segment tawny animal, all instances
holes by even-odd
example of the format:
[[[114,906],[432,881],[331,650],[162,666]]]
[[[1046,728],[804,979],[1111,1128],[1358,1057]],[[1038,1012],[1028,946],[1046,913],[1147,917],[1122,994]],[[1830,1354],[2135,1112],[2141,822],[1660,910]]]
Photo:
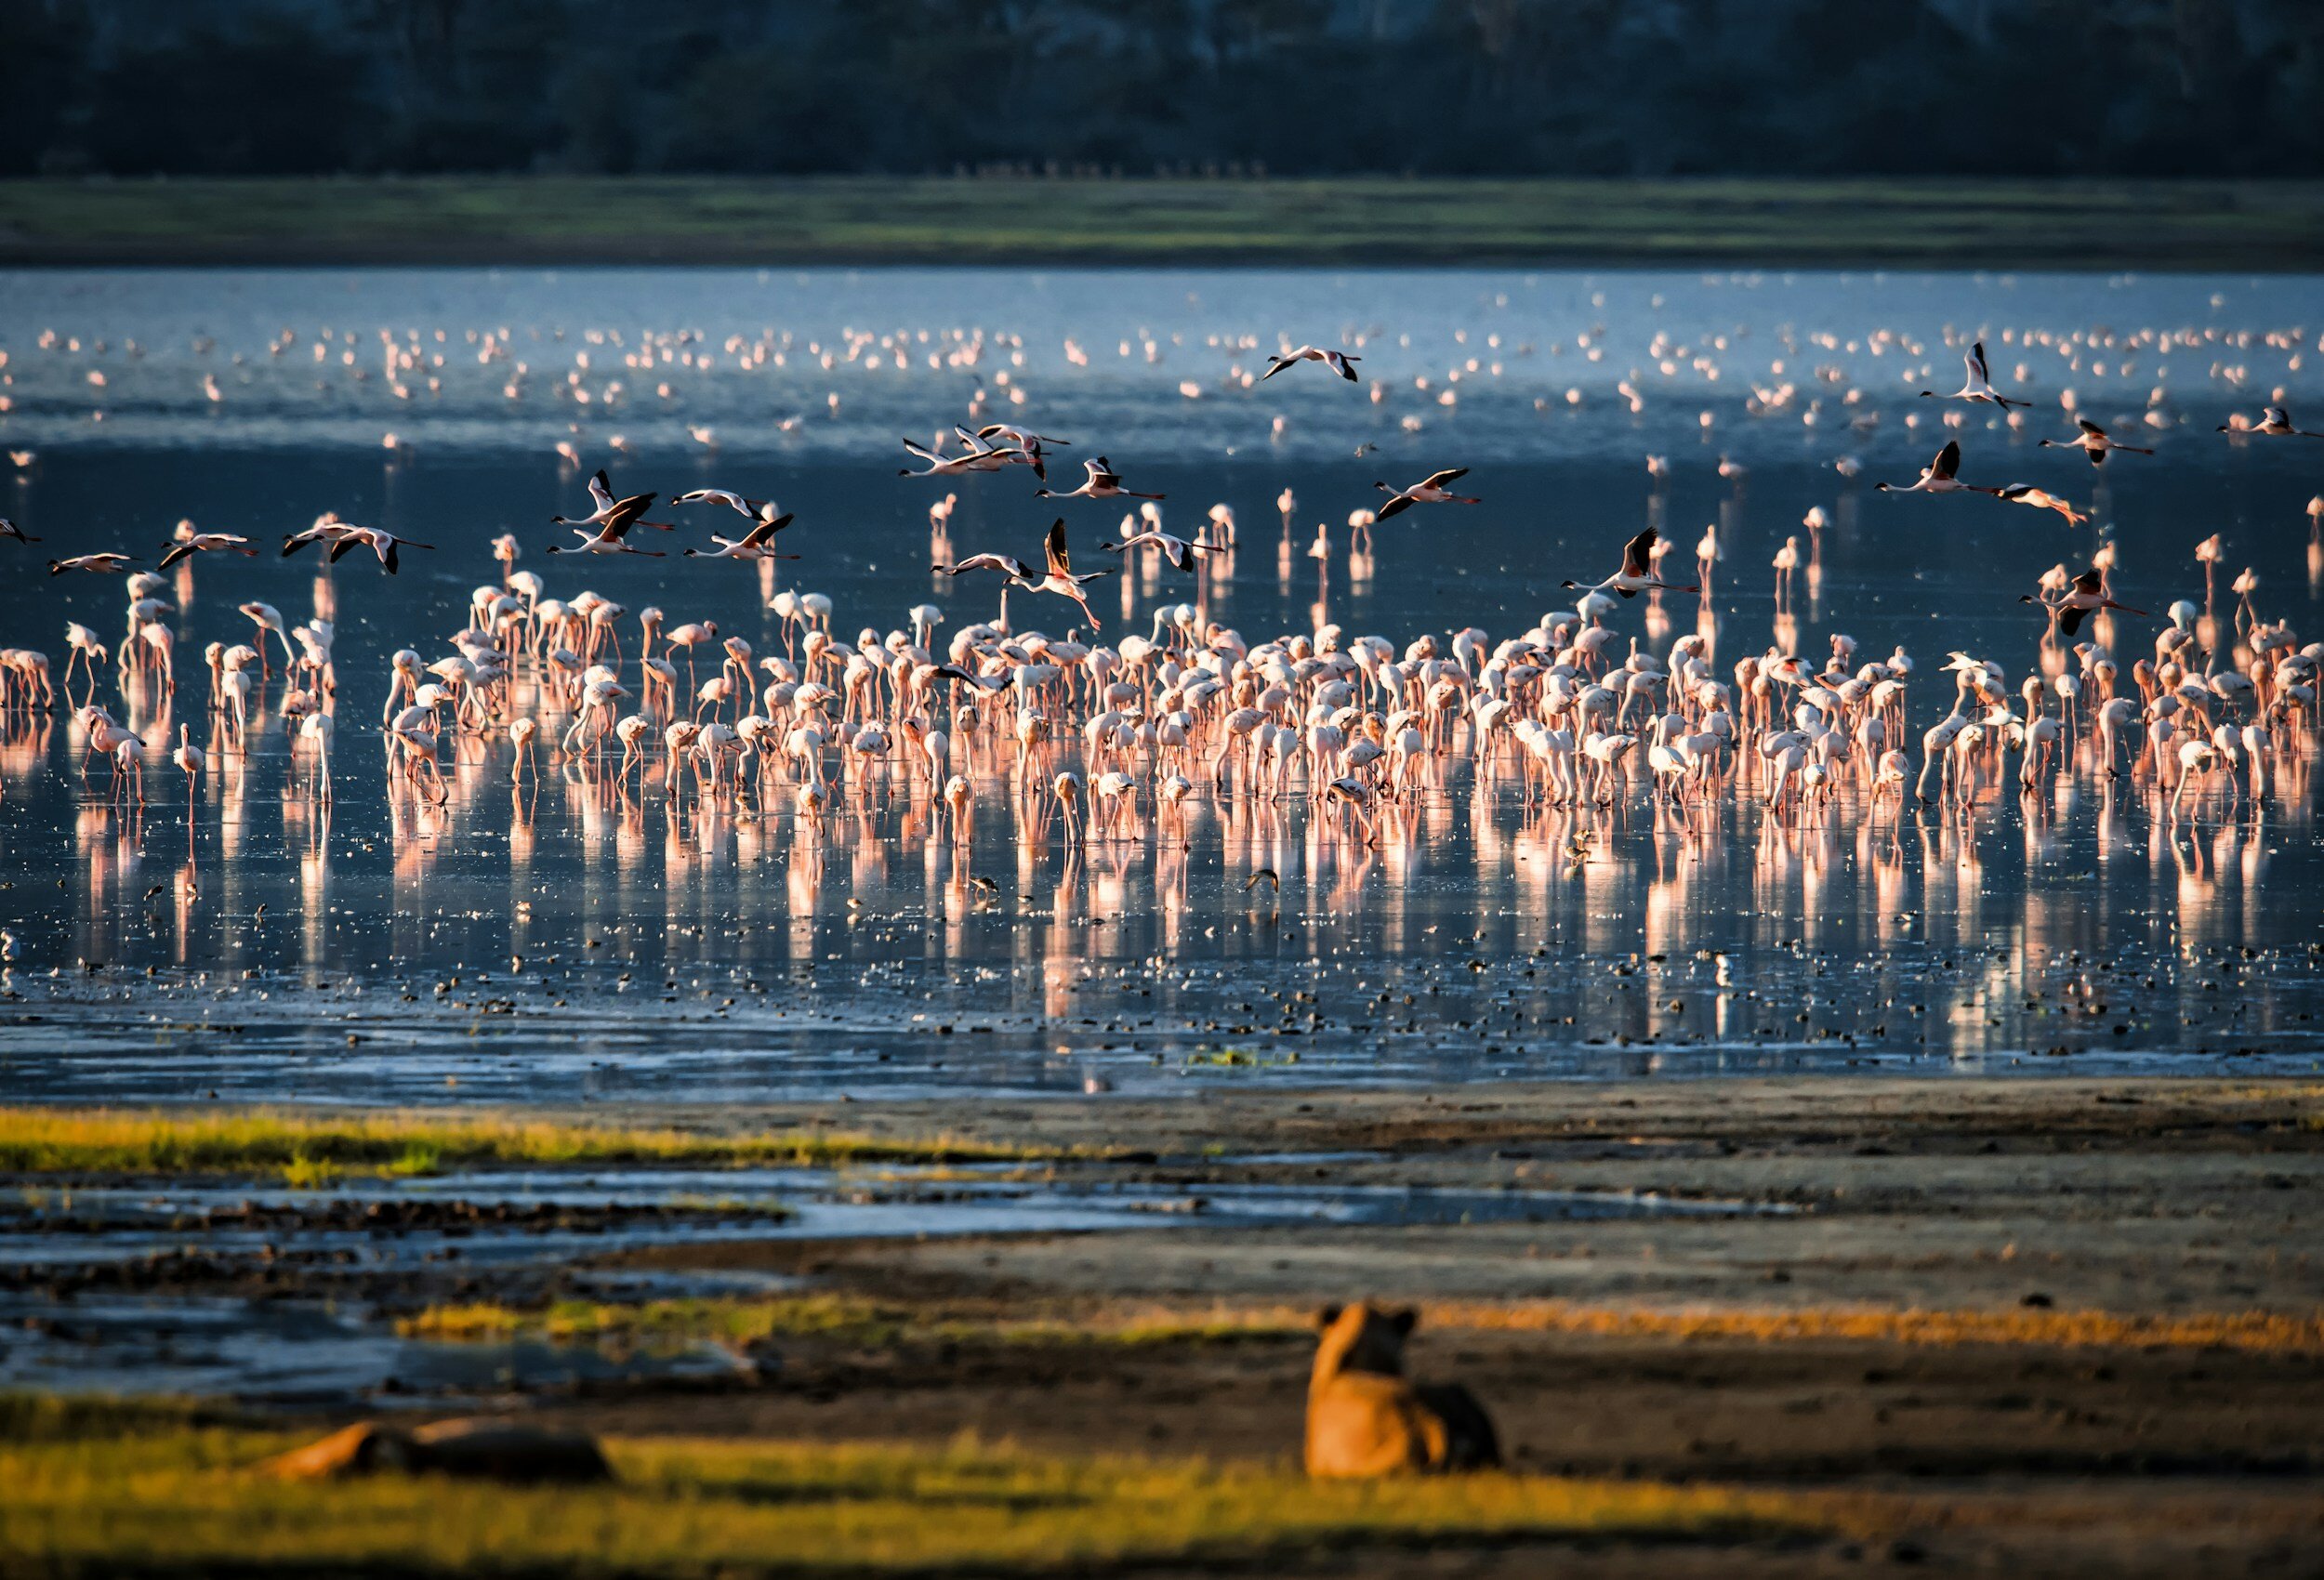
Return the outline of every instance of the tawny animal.
[[[1318,1316],[1321,1336],[1311,1377],[1305,1437],[1305,1466],[1311,1477],[1353,1478],[1489,1468],[1500,1464],[1498,1439],[1489,1417],[1469,1390],[1458,1385],[1417,1385],[1403,1376],[1405,1345],[1418,1320],[1412,1310],[1385,1311],[1361,1301],[1346,1307],[1327,1306]]]
[[[451,1479],[487,1480],[519,1483],[608,1481],[614,1475],[595,1440],[585,1433],[502,1419],[478,1418],[443,1421],[414,1429],[376,1422],[360,1423],[260,1464],[258,1473],[287,1481],[336,1480],[391,1470],[427,1472]]]

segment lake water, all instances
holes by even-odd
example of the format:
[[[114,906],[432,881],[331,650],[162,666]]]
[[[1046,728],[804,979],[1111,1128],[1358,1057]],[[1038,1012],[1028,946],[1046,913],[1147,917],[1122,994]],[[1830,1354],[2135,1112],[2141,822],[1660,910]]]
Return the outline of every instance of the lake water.
[[[414,271],[0,274],[1,421],[0,511],[43,542],[0,546],[0,643],[63,655],[66,620],[122,636],[119,578],[40,573],[48,555],[123,547],[151,563],[180,518],[267,546],[256,560],[209,554],[170,573],[179,691],[106,697],[151,744],[143,812],[112,808],[63,711],[16,718],[0,745],[0,920],[18,939],[0,1013],[0,1094],[35,1099],[672,1100],[1784,1071],[2311,1069],[2324,1054],[2323,882],[2311,728],[2281,742],[2270,797],[2172,824],[2148,784],[2078,767],[2030,801],[1993,795],[1974,817],[1868,811],[1857,788],[1805,819],[1723,795],[1687,819],[1652,806],[1642,777],[1613,808],[1527,806],[1513,775],[1455,757],[1363,847],[1307,804],[1201,795],[1166,838],[1147,797],[1120,835],[1069,849],[1058,817],[1013,811],[1007,742],[960,736],[978,810],[965,844],[902,777],[805,826],[789,801],[710,809],[545,764],[537,789],[514,793],[505,740],[465,744],[441,810],[390,795],[376,723],[394,650],[442,656],[508,532],[556,597],[589,590],[785,652],[759,568],[679,559],[551,560],[551,513],[584,514],[583,477],[606,464],[619,491],[728,486],[797,512],[779,586],[827,594],[839,644],[935,602],[950,632],[997,612],[993,579],[932,577],[930,563],[994,548],[1030,558],[1061,510],[1088,568],[1122,506],[1037,501],[1026,471],[910,481],[900,445],[980,414],[1072,440],[1056,467],[1103,453],[1189,536],[1224,502],[1239,532],[1198,589],[1206,613],[1254,643],[1287,631],[1513,637],[1613,568],[1630,534],[1662,526],[1679,581],[1707,524],[1723,542],[1711,596],[1623,604],[1612,624],[1658,652],[1699,631],[1721,671],[1773,644],[1819,662],[1834,632],[1913,653],[1912,740],[1951,704],[1944,654],[1968,649],[2019,678],[2039,664],[2042,617],[2016,601],[2049,567],[2116,545],[2115,596],[2146,611],[2206,595],[2197,541],[2223,537],[2214,619],[2229,628],[2236,572],[2254,569],[2260,613],[2324,638],[2324,563],[2305,507],[2324,487],[2324,441],[2222,438],[2213,427],[2276,399],[2324,428],[2324,283],[2311,279],[1233,271]],[[319,808],[271,706],[241,757],[218,751],[201,650],[252,634],[238,602],[337,622],[335,804]],[[392,580],[360,552],[330,571],[271,546],[325,509],[422,541]],[[1973,482],[2038,481],[2094,515],[2093,527],[1982,496],[1891,496],[1951,436]],[[1374,491],[1457,465],[1484,505],[1420,507],[1352,553],[1345,520]],[[1198,594],[1193,580],[1151,561],[1092,590],[1106,640]],[[2034,402],[2020,422],[1916,394],[1960,386],[1959,340],[1983,335],[1998,383]],[[1364,388],[1309,364],[1245,388],[1278,340],[1362,344]],[[2090,465],[2035,441],[2071,434],[2074,408],[2157,454]],[[192,810],[165,753],[183,723],[214,751]],[[660,509],[673,551],[738,520],[700,506]],[[1783,618],[1770,559],[1794,534],[1812,560]],[[1013,624],[1063,635],[1072,606],[1018,593]],[[2127,669],[2160,622],[2100,625]]]

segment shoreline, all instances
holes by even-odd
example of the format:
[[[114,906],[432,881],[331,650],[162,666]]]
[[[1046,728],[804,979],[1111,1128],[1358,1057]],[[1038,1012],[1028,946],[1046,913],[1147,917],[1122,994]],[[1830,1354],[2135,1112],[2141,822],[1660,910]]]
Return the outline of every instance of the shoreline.
[[[2324,181],[2093,180],[1382,178],[1291,178],[481,177],[19,179],[0,181],[0,267],[594,267],[1432,268],[1654,269],[2297,273],[2324,269]]]
[[[1357,1296],[1419,1308],[1415,1375],[1465,1383],[1493,1412],[1513,1470],[1630,1487],[1729,1487],[1880,1514],[1872,1529],[1806,1534],[1777,1543],[1733,1531],[1682,1547],[1643,1534],[1504,1546],[1457,1535],[1272,1561],[1274,1570],[1363,1576],[1538,1573],[1544,1562],[1605,1576],[1857,1574],[1939,1567],[2161,1575],[2233,1567],[2294,1573],[2324,1557],[2324,1270],[2304,1231],[2324,1185],[2324,1079],[1831,1079],[1752,1076],[1670,1085],[1499,1085],[1445,1092],[1252,1093],[1171,1099],[954,1099],[923,1104],[626,1105],[621,1120],[664,1122],[705,1140],[772,1129],[915,1127],[937,1111],[958,1134],[1023,1148],[1131,1133],[1152,1152],[1047,1164],[1033,1174],[1155,1181],[1190,1201],[1236,1181],[1704,1195],[1782,1205],[1790,1211],[1393,1224],[1245,1224],[1199,1210],[1140,1231],[733,1240],[599,1249],[547,1277],[467,1259],[368,1271],[326,1261],[148,1266],[139,1297],[384,1298],[406,1330],[487,1344],[608,1277],[650,1291],[662,1280],[715,1276],[744,1294],[667,1302],[668,1338],[700,1334],[737,1358],[720,1376],[512,1389],[486,1407],[599,1434],[629,1455],[683,1451],[688,1442],[929,1454],[988,1442],[1083,1467],[1126,1453],[1216,1467],[1228,1477],[1288,1473],[1295,1461],[1315,1309]],[[623,1325],[618,1304],[582,1310],[614,1353],[652,1344],[655,1327]],[[273,1417],[304,1432],[377,1412],[369,1401]],[[613,1116],[577,1106],[526,1110],[530,1119]],[[399,1410],[432,1407],[398,1387]]]

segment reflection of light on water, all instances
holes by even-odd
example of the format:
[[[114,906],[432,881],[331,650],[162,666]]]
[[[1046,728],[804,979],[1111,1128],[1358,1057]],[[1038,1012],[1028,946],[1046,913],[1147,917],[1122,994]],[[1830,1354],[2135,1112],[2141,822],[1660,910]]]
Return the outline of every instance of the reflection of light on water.
[[[680,966],[825,962],[875,1022],[892,1006],[858,979],[869,965],[906,957],[934,968],[1216,959],[1278,985],[1309,956],[1397,971],[1509,955],[1819,950],[1848,965],[1979,946],[2138,950],[2168,932],[2226,945],[2289,947],[2320,891],[2309,757],[2279,754],[2262,818],[2212,782],[2174,846],[2138,783],[2100,780],[2092,752],[2031,803],[1988,754],[1974,820],[1902,806],[1868,819],[1855,775],[1817,819],[1771,823],[1750,792],[1681,814],[1648,810],[1633,783],[1619,809],[1522,807],[1514,758],[1489,782],[1453,760],[1380,818],[1376,849],[1304,804],[1190,805],[1182,845],[1148,803],[1074,866],[1044,786],[1075,747],[1059,741],[1014,806],[1001,743],[964,737],[953,764],[976,782],[977,809],[961,849],[898,774],[866,797],[847,774],[822,829],[797,823],[781,774],[768,815],[669,811],[664,768],[585,778],[551,761],[520,817],[503,744],[446,739],[449,810],[383,795],[369,717],[394,645],[437,648],[489,566],[481,533],[569,507],[596,461],[643,487],[775,476],[800,525],[782,581],[833,596],[839,627],[883,630],[931,598],[955,631],[998,601],[926,570],[985,547],[1025,548],[1022,479],[962,479],[957,511],[888,476],[895,431],[927,432],[957,392],[917,374],[849,397],[847,416],[755,447],[743,414],[822,406],[812,357],[707,370],[687,387],[687,421],[723,421],[724,453],[671,458],[683,429],[625,413],[634,442],[613,454],[591,418],[503,401],[501,366],[396,419],[415,447],[381,469],[373,385],[318,402],[263,366],[192,449],[177,402],[197,386],[178,324],[214,285],[96,281],[59,315],[146,317],[166,394],[146,402],[126,372],[101,435],[80,414],[10,507],[36,532],[65,538],[122,516],[227,521],[329,506],[432,539],[424,523],[476,521],[469,550],[412,557],[392,581],[353,559],[322,575],[313,560],[189,566],[173,600],[184,692],[133,687],[127,716],[143,729],[185,720],[214,753],[194,829],[165,795],[140,817],[85,807],[50,718],[0,737],[7,847],[43,960],[267,967],[289,952],[284,910],[301,907],[297,954],[310,976],[583,952],[584,934]],[[1675,565],[1714,510],[1727,551],[1710,599],[1650,598],[1618,611],[1618,635],[1716,634],[1731,613],[1765,633],[1767,558],[1811,505],[1833,519],[1806,541],[1802,596],[1774,634],[1817,655],[1836,627],[1882,654],[1901,639],[1920,659],[1911,723],[1944,704],[1934,665],[1955,643],[2002,661],[2014,678],[2067,665],[2005,593],[2089,546],[1976,503],[1882,500],[1830,469],[1839,447],[1866,451],[1866,481],[1926,458],[1923,439],[1846,426],[1897,405],[1873,386],[1811,431],[1784,411],[1748,417],[1715,391],[1644,408],[1596,399],[1623,375],[1625,336],[1887,315],[1931,335],[1996,288],[1964,280],[1676,283],[1656,315],[1620,275],[1606,286],[1607,359],[1558,373],[1591,398],[1535,403],[1523,359],[1403,437],[1398,402],[1326,406],[1326,389],[1269,386],[1295,418],[1261,462],[1219,458],[1254,417],[1235,397],[1156,405],[1108,357],[1040,370],[1043,425],[1121,447],[1141,433],[1182,528],[1214,496],[1286,526],[1271,574],[1264,541],[1186,578],[1144,551],[1118,581],[1123,615],[1185,603],[1258,640],[1331,617],[1404,645],[1475,625],[1499,641],[1569,599],[1554,584],[1604,560],[1610,522],[1684,523]],[[225,750],[195,656],[208,640],[248,636],[231,612],[247,595],[337,622],[342,802],[327,859],[305,793],[287,789],[278,678],[254,716],[247,753]],[[2190,520],[2265,520],[2296,457],[2256,444],[2175,447],[2166,466],[2088,474],[2125,601],[2154,610],[2194,587]],[[495,282],[457,274],[357,277],[380,316],[456,315],[480,301],[523,323],[680,315],[752,337],[777,309],[743,276],[709,271]],[[1262,329],[1324,300],[1359,323],[1393,305],[1417,367],[1489,296],[1414,287],[1414,277],[1255,272],[1206,278],[1206,309]],[[529,525],[514,534],[556,597],[590,586],[799,658],[799,621],[766,609],[777,567],[705,580],[671,563],[548,563]],[[1304,573],[1305,521],[1343,521],[1373,471],[1350,465],[1350,422],[1393,476],[1457,443],[1487,505],[1393,520],[1368,543],[1331,527],[1332,560]],[[1062,277],[1055,292],[1012,294],[997,274],[1001,315],[1107,346],[1149,317],[1157,338],[1188,321],[1137,278]],[[786,283],[784,327],[924,309],[931,277],[877,271]],[[52,645],[59,608],[112,629],[114,593],[88,583],[0,586],[7,639]],[[2228,541],[2228,566],[2255,561],[2265,595],[2324,580],[2324,550],[2280,533]],[[2095,283],[2062,279],[2011,287],[2009,312],[2025,323],[2083,323]],[[2207,323],[2210,283],[2104,287],[2110,304],[2158,323],[2186,302]],[[1752,461],[1750,494],[1727,488],[1683,439],[1705,402],[1718,407],[1718,445]],[[1549,274],[1506,292],[1513,309],[1554,323],[1583,312],[1571,278]],[[1958,430],[1980,466],[2042,465],[2025,436],[1973,419]],[[1287,883],[1280,929],[1260,928],[1235,881],[1266,865]],[[191,837],[201,891],[140,908],[140,897]],[[1719,1013],[1656,1011],[1657,1033],[1750,1034]],[[2140,620],[2092,621],[2128,669],[2153,636]],[[2233,288],[2234,313],[2273,313],[2302,283]],[[2017,1008],[1995,1003],[1979,1051],[2020,1037]],[[1622,1027],[1617,1013],[1582,1000],[1565,1036]],[[2173,387],[2173,414],[2206,422],[2199,375]],[[1050,599],[1019,596],[1017,624],[1064,628]],[[1678,455],[1668,479],[1636,476],[1642,447]],[[965,887],[969,871],[1000,881],[1001,901],[981,908]],[[1842,378],[1884,373],[1855,350],[1832,350]],[[291,314],[311,284],[288,278],[266,293]],[[16,423],[62,422],[28,390]],[[1073,520],[1086,559],[1109,513]],[[521,673],[511,706],[535,709],[537,682]],[[1599,837],[1578,863],[1566,844],[1584,826]],[[32,280],[3,314],[53,287]]]

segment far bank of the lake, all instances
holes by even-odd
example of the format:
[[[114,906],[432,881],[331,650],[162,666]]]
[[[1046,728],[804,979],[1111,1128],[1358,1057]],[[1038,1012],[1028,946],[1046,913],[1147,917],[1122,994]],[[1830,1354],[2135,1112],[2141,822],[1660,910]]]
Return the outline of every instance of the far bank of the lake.
[[[478,264],[1449,264],[1867,268],[2306,270],[2324,267],[2324,182],[1921,179],[1543,178],[1115,179],[1019,178],[852,178],[478,177],[0,181],[0,266]]]

